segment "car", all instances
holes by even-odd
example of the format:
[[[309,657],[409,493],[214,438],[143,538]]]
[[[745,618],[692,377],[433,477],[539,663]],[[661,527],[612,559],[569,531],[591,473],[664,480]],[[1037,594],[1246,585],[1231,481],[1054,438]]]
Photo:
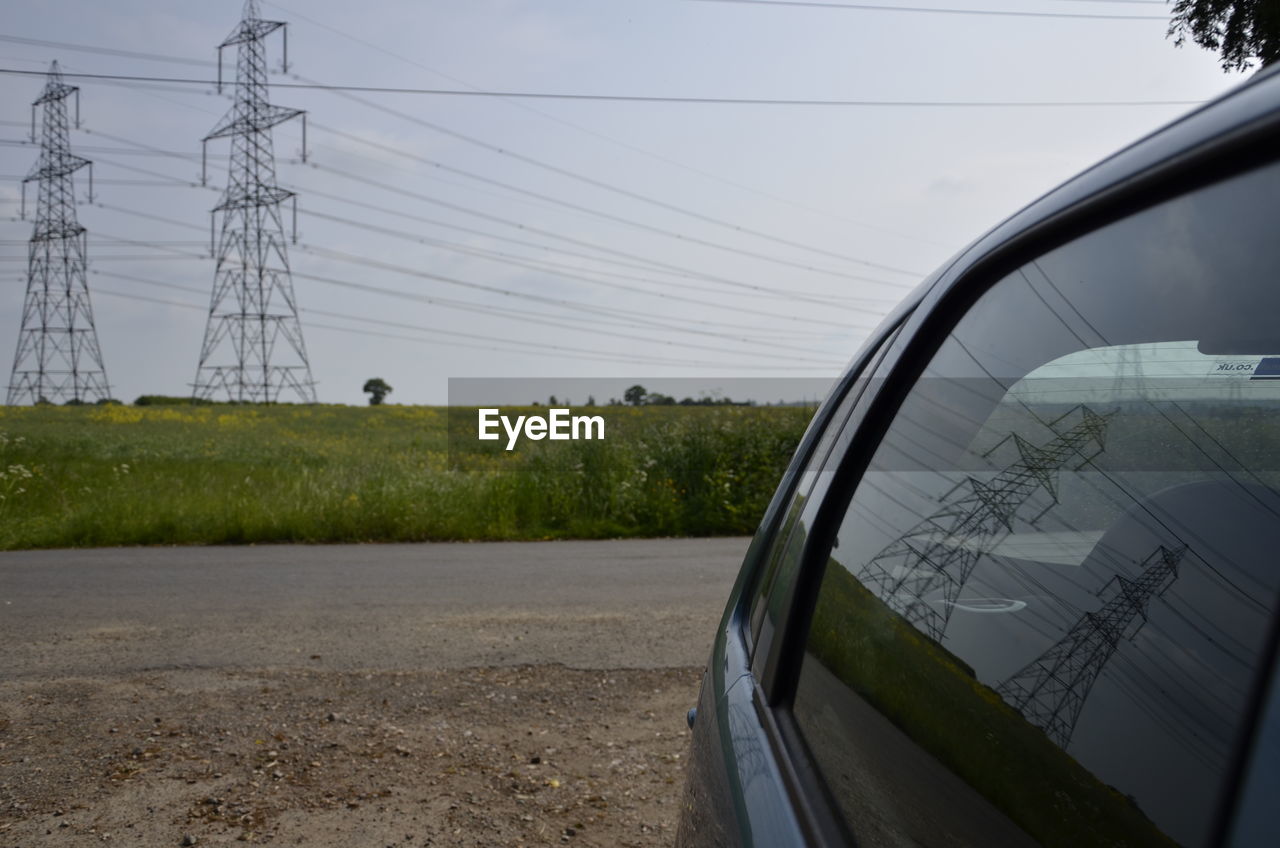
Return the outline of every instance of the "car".
[[[1007,219],[927,278],[870,337],[815,415],[754,536],[714,640],[696,708],[677,839],[679,846],[1280,846],[1280,672],[1278,662],[1280,563],[1280,71],[1263,71],[1235,90],[1112,156]]]

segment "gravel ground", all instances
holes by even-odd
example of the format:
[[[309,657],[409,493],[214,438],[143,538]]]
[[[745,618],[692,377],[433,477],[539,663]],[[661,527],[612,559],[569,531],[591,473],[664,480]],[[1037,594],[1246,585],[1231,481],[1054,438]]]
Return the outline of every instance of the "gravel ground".
[[[696,699],[699,668],[600,671],[541,665],[400,672],[185,670],[126,675],[0,682],[0,848],[123,844],[143,847],[274,843],[332,848],[525,845],[658,846],[672,843],[689,736],[683,716]]]
[[[653,846],[672,844],[688,740],[685,714],[696,701],[700,672],[748,539],[670,539],[627,541],[124,549],[0,553],[0,848],[121,844],[146,848],[267,843],[337,848],[542,845]]]

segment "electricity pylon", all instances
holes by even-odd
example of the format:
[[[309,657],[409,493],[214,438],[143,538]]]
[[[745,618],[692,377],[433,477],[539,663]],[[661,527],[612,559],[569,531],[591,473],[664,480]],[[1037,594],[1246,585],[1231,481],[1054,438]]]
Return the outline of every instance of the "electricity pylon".
[[[316,396],[298,314],[282,222],[281,203],[293,199],[296,223],[296,196],[276,185],[271,127],[303,114],[305,147],[305,117],[302,111],[268,103],[264,38],[286,24],[259,18],[257,0],[247,0],[240,23],[218,49],[220,75],[222,48],[237,46],[237,72],[233,107],[203,141],[231,138],[231,155],[226,189],[212,214],[217,231],[216,262],[211,302],[193,393],[196,399],[210,399],[219,394],[238,402],[276,402],[284,390],[292,390],[302,402],[315,403]]]
[[[26,185],[34,181],[39,185],[33,234],[29,242],[27,284],[22,320],[6,403],[12,405],[27,402],[91,402],[109,398],[109,385],[95,329],[87,283],[87,233],[77,220],[73,174],[92,162],[71,153],[66,99],[75,93],[77,122],[79,115],[79,89],[64,83],[56,61],[51,64],[44,89],[32,105],[32,141],[36,141],[37,114],[40,110],[40,158],[23,181],[22,213],[25,218]],[[88,180],[92,197],[92,168]]]
[[[947,497],[941,509],[917,523],[865,564],[857,576],[889,606],[937,641],[941,640],[959,594],[979,560],[1011,532],[1014,515],[1042,487],[1056,503],[1056,471],[1073,460],[1085,464],[1104,449],[1106,418],[1081,405],[1053,422],[1053,426],[1079,411],[1080,421],[1039,448],[1014,433],[1011,437],[1021,458],[986,483],[969,476],[951,491],[961,494]],[[942,597],[933,597],[939,589]]]
[[[1176,579],[1178,565],[1188,549],[1185,545],[1171,550],[1161,545],[1142,563],[1144,571],[1134,580],[1117,575],[1105,584],[1099,595],[1115,582],[1119,590],[1096,612],[1086,612],[1058,642],[999,686],[996,690],[1032,724],[1042,728],[1053,741],[1064,748],[1068,745],[1080,713],[1094,683],[1132,624],[1139,616],[1144,624],[1150,598],[1162,595]],[[1128,637],[1133,640],[1141,628],[1140,623]]]

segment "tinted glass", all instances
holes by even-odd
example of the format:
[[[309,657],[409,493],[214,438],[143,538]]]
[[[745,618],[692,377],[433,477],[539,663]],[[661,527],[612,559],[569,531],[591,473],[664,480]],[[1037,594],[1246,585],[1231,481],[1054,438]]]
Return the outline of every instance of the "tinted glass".
[[[1280,172],[1270,167],[1147,210],[1051,252],[999,281],[964,315],[906,398],[859,484],[828,555],[794,702],[794,718],[854,838],[866,845],[1199,845],[1205,841],[1253,683],[1279,580],[1273,550],[1280,526],[1280,246],[1272,231],[1280,203]]]
[[[898,336],[899,330],[894,330],[885,337],[867,359],[862,371],[841,396],[833,396],[828,402],[836,406],[800,474],[782,517],[774,531],[765,555],[766,566],[753,598],[749,617],[753,647],[768,645],[789,600],[803,539],[795,530],[802,520],[807,505],[820,498],[830,475],[822,471],[838,435],[842,433],[868,382],[868,375],[872,374]]]

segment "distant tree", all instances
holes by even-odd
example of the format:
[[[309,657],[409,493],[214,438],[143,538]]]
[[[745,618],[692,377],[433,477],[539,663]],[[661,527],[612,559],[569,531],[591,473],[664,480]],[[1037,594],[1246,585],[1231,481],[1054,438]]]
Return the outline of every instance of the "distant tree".
[[[627,389],[624,393],[623,399],[628,405],[638,406],[643,404],[647,395],[645,388],[641,385],[636,384]]]
[[[585,405],[588,407],[595,407],[596,403],[593,395],[589,395]]]
[[[66,406],[79,406],[86,405],[85,401],[79,398],[72,398],[65,401],[63,405]]]
[[[645,401],[646,405],[676,405],[676,400],[671,396],[659,393],[654,393],[646,396]]]
[[[96,405],[122,405],[122,402],[117,399],[106,397],[108,398],[101,398],[96,401]]]
[[[1218,52],[1224,72],[1248,70],[1256,60],[1266,67],[1280,58],[1280,5],[1272,0],[1175,0],[1166,37],[1174,37],[1176,46],[1182,46],[1189,36],[1200,47]]]
[[[385,396],[393,391],[393,388],[381,378],[371,378],[364,383],[362,391],[370,395],[369,402],[370,405],[381,405]]]
[[[550,395],[548,399],[548,406],[555,406],[559,403],[555,395]]]

